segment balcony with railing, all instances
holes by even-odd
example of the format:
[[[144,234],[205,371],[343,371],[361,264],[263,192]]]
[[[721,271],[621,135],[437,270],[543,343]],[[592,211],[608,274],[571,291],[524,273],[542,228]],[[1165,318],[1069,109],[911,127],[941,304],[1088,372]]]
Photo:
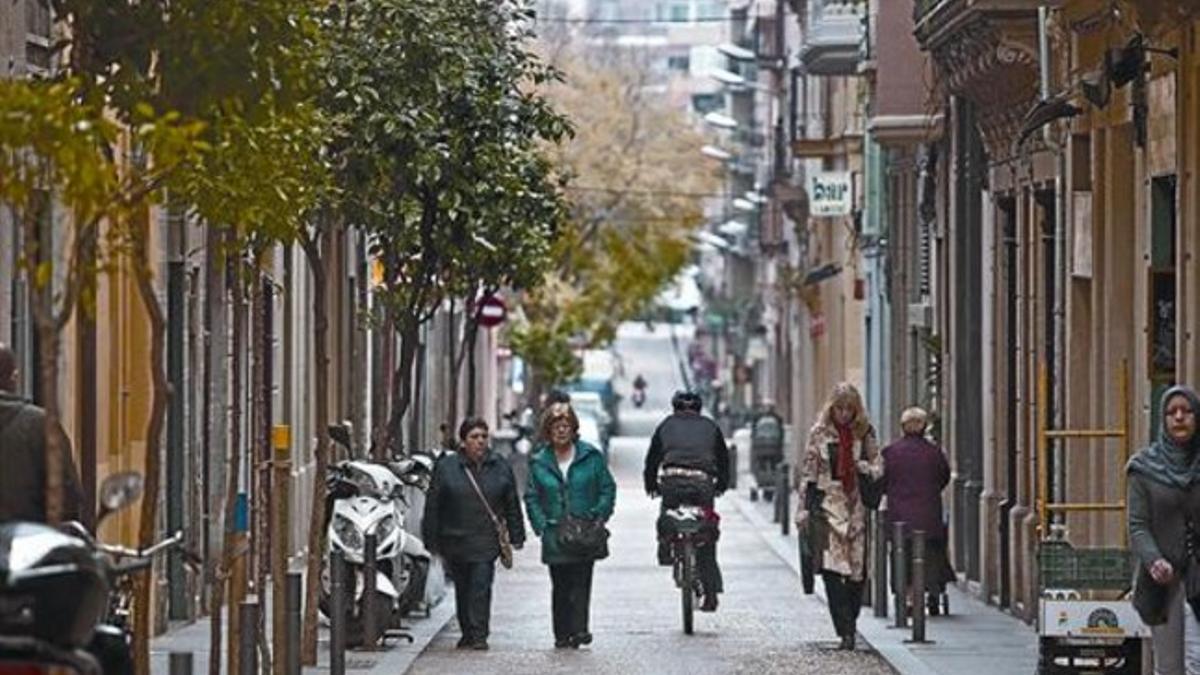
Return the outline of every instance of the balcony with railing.
[[[867,3],[862,0],[807,0],[807,18],[800,58],[807,72],[816,75],[852,75],[857,72],[864,34],[864,16],[867,10]]]
[[[955,39],[960,30],[970,24],[975,24],[981,21],[1000,25],[1016,23],[1026,23],[1036,17],[1038,7],[1042,5],[1052,7],[1061,5],[1063,0],[914,0],[914,23],[918,40],[924,48],[931,49]]]

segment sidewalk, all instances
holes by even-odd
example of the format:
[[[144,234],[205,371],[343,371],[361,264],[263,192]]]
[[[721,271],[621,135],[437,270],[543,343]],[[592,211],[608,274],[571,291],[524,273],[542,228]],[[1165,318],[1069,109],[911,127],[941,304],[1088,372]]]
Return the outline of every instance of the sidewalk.
[[[390,638],[379,651],[348,651],[346,655],[346,673],[369,673],[393,675],[406,672],[421,653],[454,615],[453,591],[449,586],[441,601],[432,608],[430,617],[411,617],[405,620],[405,628],[415,639],[411,645],[405,640]],[[193,653],[193,675],[206,675],[209,667],[209,622],[206,618],[191,624],[181,624],[151,641],[151,672],[156,675],[169,673],[169,653],[174,652]],[[318,666],[303,668],[305,675],[329,673],[329,639],[327,627],[322,621],[319,637]]]
[[[925,637],[932,643],[919,645],[905,644],[912,630],[892,628],[891,608],[888,619],[875,618],[869,607],[864,607],[858,623],[859,635],[901,675],[956,675],[985,672],[989,675],[1029,675],[1037,670],[1037,635],[1031,627],[951,586],[948,590],[950,597],[950,616],[928,617]],[[732,500],[741,514],[754,523],[763,539],[799,576],[799,549],[793,526],[790,536],[782,536],[779,523],[772,523],[774,504],[767,502],[750,502],[746,495],[753,479],[749,474],[740,474],[736,499]],[[825,601],[823,584],[816,583],[816,595]],[[801,593],[798,578],[795,592]]]

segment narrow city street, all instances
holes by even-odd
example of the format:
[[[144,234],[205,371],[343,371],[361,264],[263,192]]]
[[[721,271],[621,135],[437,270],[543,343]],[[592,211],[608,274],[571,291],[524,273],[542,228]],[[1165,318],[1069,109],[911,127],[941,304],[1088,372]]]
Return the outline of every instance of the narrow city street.
[[[651,383],[646,412],[622,407],[622,425],[638,434],[613,438],[609,461],[619,486],[616,511],[611,523],[611,557],[597,564],[592,607],[592,629],[596,643],[580,650],[554,650],[550,624],[550,582],[547,570],[539,561],[536,539],[520,552],[513,570],[497,570],[489,653],[454,649],[460,633],[452,619],[408,672],[426,675],[438,673],[823,673],[882,674],[892,672],[875,654],[863,650],[852,654],[835,651],[836,639],[824,605],[813,596],[803,596],[797,577],[726,497],[717,504],[723,520],[719,554],[727,588],[717,614],[697,614],[695,635],[687,636],[682,632],[680,600],[667,568],[656,566],[653,530],[659,504],[645,496],[641,486],[641,467],[653,423],[664,413],[679,377],[667,326],[660,324],[651,333],[636,324],[625,324],[616,344],[629,382],[640,371]],[[679,348],[687,346],[681,330]]]

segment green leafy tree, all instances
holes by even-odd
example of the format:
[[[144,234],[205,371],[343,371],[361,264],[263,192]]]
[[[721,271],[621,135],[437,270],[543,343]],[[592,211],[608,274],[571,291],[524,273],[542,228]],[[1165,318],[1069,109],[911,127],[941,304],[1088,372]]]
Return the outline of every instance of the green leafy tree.
[[[720,187],[715,174],[700,160],[704,137],[693,128],[683,111],[668,103],[669,98],[648,96],[646,69],[616,58],[600,65],[561,45],[553,51],[567,77],[547,88],[547,97],[574,121],[579,131],[571,141],[558,147],[554,156],[560,172],[572,178],[569,226],[561,230],[553,257],[557,264],[546,271],[547,279],[537,290],[523,295],[521,310],[508,335],[515,352],[530,364],[535,380],[531,393],[535,398],[545,387],[577,377],[579,366],[572,349],[599,346],[611,342],[620,323],[642,313],[690,259],[690,234],[703,220],[703,198]]]
[[[78,99],[78,81],[34,81],[0,80],[0,202],[9,208],[22,232],[22,262],[34,289],[33,311],[38,339],[47,433],[46,500],[48,521],[57,523],[64,514],[62,475],[67,456],[64,440],[58,432],[60,413],[57,388],[61,333],[81,300],[89,311],[94,300],[95,274],[106,259],[100,233],[103,224],[127,220],[131,214],[162,197],[164,184],[175,170],[199,157],[205,146],[197,139],[203,127],[195,122],[182,122],[177,114],[158,115],[145,105],[131,112],[133,144],[157,156],[152,166],[139,166],[137,161],[121,161],[114,149],[122,132],[99,108]],[[53,240],[52,225],[56,211],[63,211],[72,224],[64,269],[57,269],[55,251],[43,248]]]
[[[413,372],[421,327],[448,298],[485,286],[536,278],[529,270],[544,262],[550,240],[560,223],[563,208],[551,165],[541,157],[545,143],[555,144],[571,131],[568,124],[536,90],[557,76],[527,49],[529,12],[518,3],[498,3],[482,0],[367,0],[350,5],[343,19],[346,33],[355,38],[337,41],[329,72],[326,111],[339,122],[340,135],[333,143],[344,219],[367,232],[372,253],[383,270],[379,299],[388,323],[394,326],[401,340],[386,446],[402,448],[401,422],[413,398]],[[497,266],[490,278],[480,277],[483,264]]]
[[[56,15],[65,23],[69,58],[63,72],[79,81],[77,96],[114,114],[117,120],[136,130],[138,110],[161,110],[203,123],[209,152],[167,179],[169,208],[190,213],[209,225],[232,228],[234,242],[245,242],[252,252],[264,250],[272,242],[294,239],[316,197],[320,164],[311,152],[312,139],[320,134],[319,116],[304,104],[312,93],[313,48],[320,45],[314,13],[322,3],[269,0],[247,4],[238,0],[125,0],[54,0]],[[153,396],[146,437],[146,498],[142,503],[139,540],[144,545],[155,539],[163,426],[171,393],[164,366],[166,315],[155,292],[147,217],[120,220],[122,242],[150,321]],[[135,656],[138,673],[148,673],[150,576],[139,577],[135,610]],[[214,593],[213,667],[219,670],[221,594]],[[238,466],[236,444],[231,444],[230,468]],[[151,147],[149,166],[162,161]],[[227,532],[231,512],[227,503]]]

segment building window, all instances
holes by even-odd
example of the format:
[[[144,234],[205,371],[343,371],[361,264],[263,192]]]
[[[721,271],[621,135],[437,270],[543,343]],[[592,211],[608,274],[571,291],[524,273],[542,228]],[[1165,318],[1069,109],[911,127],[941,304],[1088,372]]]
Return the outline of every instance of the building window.
[[[706,0],[698,4],[697,9],[697,19],[702,20],[713,20],[723,18],[727,16],[727,10],[724,2]]]
[[[710,112],[723,110],[724,106],[724,98],[722,94],[717,93],[711,94],[696,94],[692,96],[692,106],[696,113],[702,115]]]
[[[667,60],[667,66],[669,70],[687,73],[689,69],[690,61],[687,55],[681,56],[670,56]]]
[[[25,51],[26,61],[32,71],[50,71],[51,25],[52,21],[49,0],[26,0],[25,5],[26,31],[26,46]]]
[[[685,2],[674,2],[670,3],[669,18],[671,22],[686,22],[690,21],[690,5]]]

